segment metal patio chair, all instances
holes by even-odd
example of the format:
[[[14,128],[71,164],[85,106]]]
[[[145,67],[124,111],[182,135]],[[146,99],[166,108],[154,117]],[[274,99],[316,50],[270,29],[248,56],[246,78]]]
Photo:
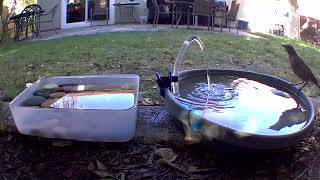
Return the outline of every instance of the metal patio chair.
[[[107,2],[109,1],[106,1],[106,3],[104,7],[102,8],[101,9],[100,4],[96,3],[94,2],[96,1],[91,1],[93,2],[89,5],[91,6],[90,9],[90,14],[91,28],[93,25],[94,17],[99,16],[105,16],[106,20],[106,25],[108,25],[109,15],[109,6]]]
[[[208,30],[210,30],[210,26],[211,24],[211,29],[213,29],[214,23],[213,24],[214,18],[214,16],[212,8],[212,4],[210,0],[194,0],[193,11],[192,16],[193,14],[193,26],[195,29],[195,21],[197,16],[207,16],[208,20],[207,22],[208,26]]]
[[[57,3],[51,10],[45,13],[42,13],[40,16],[40,26],[42,22],[43,23],[50,23],[51,21],[51,25],[52,27],[55,31],[56,33],[55,23],[54,25],[54,20],[57,10],[59,6]],[[41,29],[40,30],[41,32]]]
[[[174,16],[175,16],[173,10],[173,8],[169,6],[167,5],[169,4],[160,5],[158,4],[158,0],[152,0],[152,2],[155,14],[154,12],[153,25],[153,27],[156,28],[158,24],[160,14],[169,14],[173,15],[171,17],[171,24],[173,28]],[[169,10],[167,9],[165,8],[169,8]],[[166,11],[167,10],[169,11]]]

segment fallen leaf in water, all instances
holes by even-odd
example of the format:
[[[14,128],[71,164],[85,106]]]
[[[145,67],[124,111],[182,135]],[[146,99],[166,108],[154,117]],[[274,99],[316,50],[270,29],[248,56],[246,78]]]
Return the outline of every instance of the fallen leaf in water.
[[[172,149],[168,148],[161,148],[159,149],[154,153],[159,156],[164,160],[171,163],[171,162],[176,161],[174,160],[178,157],[177,156],[173,151]]]
[[[102,163],[98,160],[96,160],[97,165],[97,169],[101,171],[106,171],[107,169],[107,167]]]
[[[73,172],[71,168],[68,169],[67,169],[63,172],[63,176],[68,178],[72,177]]]
[[[95,170],[95,166],[94,163],[93,163],[90,161],[87,168],[88,170],[93,171]]]
[[[68,140],[64,141],[55,141],[51,144],[54,146],[58,147],[62,147],[71,146],[72,145],[72,141],[71,140]]]
[[[95,171],[93,172],[99,176],[99,177],[103,178],[111,176],[109,172],[105,171]]]

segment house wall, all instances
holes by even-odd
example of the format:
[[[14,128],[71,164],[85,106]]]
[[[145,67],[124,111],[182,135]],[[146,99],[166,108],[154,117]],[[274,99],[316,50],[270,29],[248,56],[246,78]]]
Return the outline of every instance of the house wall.
[[[61,29],[61,0],[38,0],[38,4],[47,12],[50,11],[57,3],[59,6],[57,12],[54,19],[54,27],[52,27],[51,23],[42,23],[41,26],[41,30],[57,29]],[[136,21],[131,15],[131,8],[122,8],[121,11],[121,16],[120,14],[120,10],[118,7],[114,7],[113,4],[114,3],[124,2],[128,2],[128,0],[112,0],[114,1],[110,3],[110,8],[114,8],[114,11],[110,10],[110,18],[113,19],[111,22],[116,23],[125,23],[136,22]],[[135,2],[139,2],[141,4],[138,6],[134,6],[134,14],[138,21],[140,16],[147,16],[148,12],[148,10],[146,4],[146,0],[135,0]],[[107,0],[96,0],[99,2],[103,3]],[[45,18],[47,17],[42,17]]]
[[[285,32],[284,32],[286,36],[293,38],[298,38],[299,26],[299,15],[294,11],[289,2],[292,0],[237,0],[240,4],[238,15],[238,19],[249,22],[249,27],[251,31],[256,32],[268,33],[273,28],[275,24],[280,24],[284,25]],[[230,9],[232,0],[227,0],[227,5],[228,3]]]
[[[137,6],[134,6],[134,13],[136,19],[135,19],[132,17],[131,13],[132,9],[127,7],[128,8],[124,7],[121,10],[121,15],[120,13],[120,9],[119,7],[115,7],[115,23],[125,23],[136,22],[136,20],[137,18],[137,20],[141,19],[138,17],[142,16],[146,16],[148,15],[148,11],[146,3],[146,0],[136,0],[133,2],[138,2],[141,4]],[[130,0],[115,0],[115,3],[127,2]],[[111,6],[113,6],[112,3]]]
[[[38,0],[37,2],[42,8],[44,10],[47,12],[48,12],[57,4],[60,6],[57,9],[56,16],[55,14],[54,21],[54,27],[52,27],[51,22],[47,23],[41,23],[41,31],[46,30],[57,29],[61,29],[61,0]],[[41,20],[46,20],[50,17],[47,16],[43,16],[45,17],[41,17]]]

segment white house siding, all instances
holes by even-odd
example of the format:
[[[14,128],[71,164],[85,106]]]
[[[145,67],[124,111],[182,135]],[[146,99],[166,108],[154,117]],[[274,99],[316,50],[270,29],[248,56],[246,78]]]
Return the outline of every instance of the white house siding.
[[[47,12],[49,12],[54,6],[58,4],[60,6],[57,9],[56,16],[55,14],[54,21],[54,27],[52,27],[51,22],[49,23],[42,23],[41,26],[41,30],[57,29],[61,29],[61,0],[38,0],[37,2],[42,8],[44,10]],[[49,18],[45,16],[41,18],[43,19],[41,20],[45,20],[45,18]]]
[[[134,6],[134,12],[135,18],[132,17],[131,14],[132,9],[130,8],[122,8],[121,11],[121,16],[119,7],[112,7],[115,11],[115,23],[122,23],[135,22],[141,18],[138,17],[143,16],[147,16],[148,14],[148,9],[146,4],[146,0],[136,0],[133,2],[137,2],[141,4],[137,6]],[[131,2],[128,0],[115,0],[115,3],[127,2]],[[113,6],[113,4],[110,5]]]
[[[238,15],[238,19],[249,22],[249,27],[251,31],[258,32],[267,33],[273,28],[275,24],[280,24],[284,25],[285,32],[284,32],[286,36],[293,38],[298,38],[299,24],[299,15],[294,11],[289,2],[291,0],[237,0],[240,4]],[[230,8],[232,0],[227,0],[227,3]]]
[[[122,9],[122,13],[124,13],[124,15],[120,16],[119,8],[113,7],[113,3],[125,2],[129,2],[129,0],[110,0],[110,5],[109,3],[110,9],[110,15],[111,23],[131,22],[135,22],[135,19],[134,19],[130,16],[131,12],[130,13],[131,9],[127,8]],[[49,11],[57,4],[59,4],[55,18],[54,17],[55,21],[54,23],[55,25],[54,29],[61,29],[61,0],[38,0],[38,4],[45,10],[48,12]],[[139,20],[140,15],[141,16],[147,16],[148,12],[148,10],[146,6],[146,0],[135,0],[135,2],[139,2],[141,4],[138,6],[134,6],[134,11],[135,17]],[[50,23],[43,23],[45,24],[41,24],[41,29],[44,30],[49,29],[53,29],[53,28]],[[98,0],[99,2],[101,1],[102,2],[104,0]]]

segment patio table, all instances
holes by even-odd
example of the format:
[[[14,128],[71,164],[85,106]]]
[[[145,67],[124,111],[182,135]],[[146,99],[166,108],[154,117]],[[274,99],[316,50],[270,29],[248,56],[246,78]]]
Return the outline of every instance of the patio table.
[[[180,22],[183,13],[187,13],[187,16],[188,20],[187,28],[189,28],[189,17],[193,10],[194,0],[172,0],[167,2],[173,4],[174,11],[176,16],[175,18],[176,22],[176,28]],[[214,17],[217,23],[215,23],[221,27],[224,26],[226,19],[226,15],[228,11],[228,5],[224,4],[225,3],[213,2],[212,5],[212,9],[215,17]],[[196,17],[196,21],[195,24],[197,24],[198,19]],[[187,8],[187,12],[186,11]]]
[[[26,29],[26,38],[28,38],[28,26],[32,27],[31,28],[32,33],[37,36],[39,33],[39,15],[45,12],[46,11],[42,10],[38,12],[26,12],[15,15],[11,17],[10,16],[10,20],[14,22],[15,26],[15,39],[18,39],[20,35],[20,34],[23,30],[24,26]],[[36,27],[32,26],[35,25]]]
[[[121,10],[123,7],[127,7],[131,8],[131,13],[133,18],[137,21],[138,21],[134,14],[134,6],[137,6],[141,4],[138,2],[123,2],[122,3],[118,3],[112,4],[114,5],[112,6],[119,7],[120,13],[120,17],[122,13],[121,14]]]

